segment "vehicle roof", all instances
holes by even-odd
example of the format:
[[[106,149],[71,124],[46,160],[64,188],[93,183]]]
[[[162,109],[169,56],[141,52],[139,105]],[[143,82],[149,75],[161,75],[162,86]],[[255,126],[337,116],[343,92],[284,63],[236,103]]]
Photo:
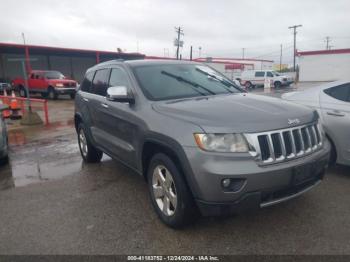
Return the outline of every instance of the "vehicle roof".
[[[151,59],[143,60],[145,59],[139,60],[128,60],[124,61],[117,59],[119,60],[112,60],[108,61],[98,64],[91,68],[91,69],[96,68],[103,66],[110,65],[118,65],[127,64],[131,66],[132,67],[137,66],[156,65],[160,65],[179,64],[203,64],[201,63],[192,61],[178,60],[157,59]]]
[[[32,70],[28,73],[38,73],[53,72],[61,72],[57,70]]]

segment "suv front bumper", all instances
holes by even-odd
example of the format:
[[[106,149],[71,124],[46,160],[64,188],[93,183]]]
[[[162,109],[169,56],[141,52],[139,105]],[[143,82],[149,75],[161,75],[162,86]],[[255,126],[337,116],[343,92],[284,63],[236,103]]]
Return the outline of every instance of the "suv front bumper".
[[[297,159],[277,164],[265,166],[259,166],[253,159],[246,155],[238,155],[213,153],[205,152],[197,148],[191,147],[184,148],[192,169],[192,177],[188,178],[192,190],[198,206],[202,214],[210,216],[227,214],[260,208],[280,203],[298,196],[306,192],[318,184],[323,177],[329,161],[330,146],[328,141],[325,141],[322,148],[310,155]],[[222,181],[227,178],[245,182],[235,191],[228,191],[223,188]],[[302,180],[296,178],[298,172],[299,176],[300,170],[304,170],[306,166],[311,168],[310,176]]]

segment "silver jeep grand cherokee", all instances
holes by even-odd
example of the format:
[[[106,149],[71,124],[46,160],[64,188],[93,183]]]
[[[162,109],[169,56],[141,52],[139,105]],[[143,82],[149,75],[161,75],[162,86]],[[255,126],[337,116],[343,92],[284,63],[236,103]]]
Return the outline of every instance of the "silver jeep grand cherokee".
[[[128,62],[112,61],[97,65],[88,70],[76,96],[75,122],[81,154],[85,162],[99,162],[103,152],[126,165],[144,177],[148,184],[151,200],[155,210],[162,221],[172,227],[179,227],[193,221],[199,213],[206,215],[219,215],[270,206],[295,197],[307,191],[319,183],[323,176],[328,163],[330,147],[318,122],[318,113],[307,108],[278,99],[246,93],[225,77],[211,68],[199,63],[176,61],[163,61],[137,60]]]

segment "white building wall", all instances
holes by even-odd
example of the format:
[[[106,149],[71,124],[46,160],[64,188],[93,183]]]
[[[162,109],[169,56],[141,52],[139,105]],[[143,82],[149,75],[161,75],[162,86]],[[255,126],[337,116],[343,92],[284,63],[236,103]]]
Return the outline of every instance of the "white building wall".
[[[350,53],[344,53],[342,54],[329,54],[311,55],[307,55],[299,57],[299,81],[331,81],[345,79],[350,79]]]

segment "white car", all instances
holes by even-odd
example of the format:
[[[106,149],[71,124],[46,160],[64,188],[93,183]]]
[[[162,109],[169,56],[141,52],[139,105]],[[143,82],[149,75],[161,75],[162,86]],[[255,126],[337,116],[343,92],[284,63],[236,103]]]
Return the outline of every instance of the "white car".
[[[282,95],[282,99],[305,105],[317,110],[320,116],[321,121],[324,127],[326,134],[332,145],[331,159],[331,163],[337,163],[345,165],[350,165],[350,81],[337,81],[335,82],[329,83],[316,87],[311,88],[304,91],[287,93]]]
[[[283,75],[272,70],[246,70],[248,71],[243,71],[241,75],[240,80],[241,85],[245,86],[246,89],[251,88],[255,86],[263,86],[265,81],[265,77],[272,81],[274,88],[278,88],[282,86],[288,86],[292,83],[294,82],[293,78],[289,76]]]

